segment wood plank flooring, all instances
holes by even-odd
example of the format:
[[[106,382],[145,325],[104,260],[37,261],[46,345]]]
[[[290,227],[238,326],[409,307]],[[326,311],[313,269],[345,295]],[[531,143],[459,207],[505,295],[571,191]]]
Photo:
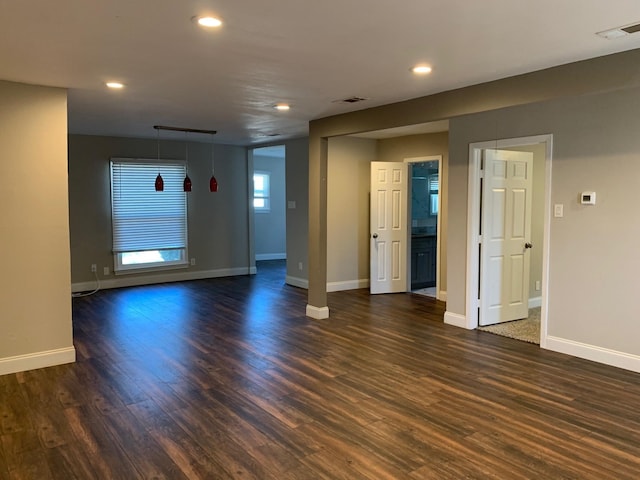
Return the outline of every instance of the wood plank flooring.
[[[423,296],[408,294],[372,296],[362,290],[330,293],[331,319],[320,321],[305,318],[306,291],[283,285],[284,273],[274,261],[261,264],[257,275],[104,291],[92,296],[73,300],[74,334],[78,363],[0,377],[0,479],[351,479],[640,479],[640,375],[542,350],[538,346],[482,332],[467,331],[442,324],[444,304]]]

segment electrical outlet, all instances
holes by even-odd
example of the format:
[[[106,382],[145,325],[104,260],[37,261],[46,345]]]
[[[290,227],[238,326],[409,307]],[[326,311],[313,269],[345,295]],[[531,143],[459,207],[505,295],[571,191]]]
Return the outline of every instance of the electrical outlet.
[[[301,272],[303,269],[303,264],[304,263],[300,262],[298,264],[298,268]]]
[[[106,276],[110,275],[110,270],[108,266],[105,266],[103,269],[103,275]]]
[[[91,271],[92,273],[96,273],[97,271],[97,265],[95,264],[91,264]]]
[[[195,266],[196,264],[196,260],[195,258],[191,258],[190,260],[190,264],[191,266]]]
[[[538,281],[535,281],[535,289],[536,291],[540,291],[541,289],[541,284],[540,280],[536,280]]]

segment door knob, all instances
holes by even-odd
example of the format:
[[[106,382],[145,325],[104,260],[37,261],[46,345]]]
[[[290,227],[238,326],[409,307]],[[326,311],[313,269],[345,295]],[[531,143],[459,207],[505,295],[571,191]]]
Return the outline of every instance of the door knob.
[[[525,249],[530,249],[534,246],[531,243],[527,242],[526,244],[525,242]]]
[[[375,239],[379,238],[378,237],[378,234],[376,233],[375,233],[371,236]]]

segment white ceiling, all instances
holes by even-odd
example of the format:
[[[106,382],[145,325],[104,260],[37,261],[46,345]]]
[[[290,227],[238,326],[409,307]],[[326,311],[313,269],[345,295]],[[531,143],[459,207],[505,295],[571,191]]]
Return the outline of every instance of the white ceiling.
[[[405,0],[398,2],[375,0],[252,0],[232,1],[120,0],[98,1],[76,0],[0,0],[0,79],[69,88],[69,129],[71,133],[155,137],[154,124],[217,130],[216,142],[246,145],[306,135],[309,120],[413,98],[579,60],[640,47],[640,33],[609,41],[594,33],[640,21],[640,2],[634,0]],[[206,13],[218,14],[225,24],[216,31],[204,31],[190,19]],[[416,77],[409,68],[422,61],[434,67],[431,76]],[[103,86],[107,80],[119,80],[127,85],[123,91],[109,91]],[[366,97],[367,101],[349,105],[334,101],[352,96]],[[290,102],[291,111],[279,113],[271,107],[278,102]]]

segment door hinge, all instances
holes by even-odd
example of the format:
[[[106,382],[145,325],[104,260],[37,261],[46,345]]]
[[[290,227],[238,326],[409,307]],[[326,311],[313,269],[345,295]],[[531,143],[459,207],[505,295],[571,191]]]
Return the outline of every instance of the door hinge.
[[[482,244],[482,235],[478,235],[478,244]]]

